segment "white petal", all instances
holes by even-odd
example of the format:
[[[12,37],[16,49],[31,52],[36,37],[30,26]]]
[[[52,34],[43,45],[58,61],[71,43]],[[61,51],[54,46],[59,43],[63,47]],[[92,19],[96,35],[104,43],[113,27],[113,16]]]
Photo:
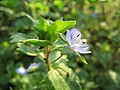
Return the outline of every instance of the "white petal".
[[[91,53],[91,51],[78,51],[79,53],[84,54]]]
[[[74,48],[73,49],[78,52],[82,54],[91,53],[91,51],[87,51],[89,47],[88,46],[87,44],[74,44]]]
[[[71,33],[68,29],[66,35],[66,39],[71,46],[72,41],[71,43]]]
[[[85,44],[81,43],[79,44],[74,44],[74,47],[79,48],[77,49],[88,50],[89,47],[88,44],[84,43]]]

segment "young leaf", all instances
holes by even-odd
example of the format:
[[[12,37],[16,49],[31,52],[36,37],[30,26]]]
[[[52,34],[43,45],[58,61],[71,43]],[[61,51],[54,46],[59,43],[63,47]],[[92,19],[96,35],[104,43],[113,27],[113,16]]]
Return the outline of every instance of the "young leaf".
[[[66,32],[66,30],[72,27],[76,24],[76,21],[68,21],[58,20],[56,21],[52,24],[55,31],[55,32],[59,32],[58,33],[60,32],[62,33]]]
[[[44,18],[40,17],[38,25],[39,26],[41,30],[47,31],[47,22]]]

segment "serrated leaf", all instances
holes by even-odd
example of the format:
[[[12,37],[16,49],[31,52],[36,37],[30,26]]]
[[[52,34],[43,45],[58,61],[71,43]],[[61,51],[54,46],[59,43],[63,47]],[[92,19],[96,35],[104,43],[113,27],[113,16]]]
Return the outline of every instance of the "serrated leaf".
[[[51,70],[50,72],[49,70],[48,77],[49,79],[52,83],[55,89],[56,90],[71,90],[69,86],[65,80],[59,73],[59,72],[55,70]]]
[[[32,46],[28,46],[24,44],[20,43],[16,44],[18,45],[17,51],[18,50],[30,56],[37,56],[38,55],[38,51],[36,47]]]
[[[52,24],[55,31],[55,32],[59,32],[63,33],[67,31],[66,30],[72,27],[76,24],[76,21],[68,21],[58,20],[56,21]]]

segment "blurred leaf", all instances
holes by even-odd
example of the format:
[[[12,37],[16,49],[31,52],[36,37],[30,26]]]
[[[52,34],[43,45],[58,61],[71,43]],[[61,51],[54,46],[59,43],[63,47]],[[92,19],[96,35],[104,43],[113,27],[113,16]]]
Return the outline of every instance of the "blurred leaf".
[[[27,13],[25,14],[27,18],[28,17],[36,26],[39,22],[39,21],[34,19],[28,14]]]
[[[27,40],[28,39],[29,39],[28,35],[22,33],[18,33],[16,34],[11,36],[10,39],[11,37],[10,43],[15,43]]]
[[[17,43],[21,42],[26,43],[30,43],[37,46],[46,46],[50,44],[51,43],[47,40],[43,40],[33,39],[29,39],[29,36],[25,34],[21,33],[18,33],[12,36],[11,37],[12,40],[9,42],[13,43]]]
[[[29,19],[25,17],[21,18],[16,20],[18,21],[15,22],[15,26],[18,28],[24,28],[28,29],[31,25],[31,23]]]
[[[88,64],[86,60],[81,56],[80,58],[80,62],[81,60],[84,64]]]
[[[69,54],[74,52],[69,48],[71,47],[66,46],[64,48],[63,46],[62,53],[63,54]]]

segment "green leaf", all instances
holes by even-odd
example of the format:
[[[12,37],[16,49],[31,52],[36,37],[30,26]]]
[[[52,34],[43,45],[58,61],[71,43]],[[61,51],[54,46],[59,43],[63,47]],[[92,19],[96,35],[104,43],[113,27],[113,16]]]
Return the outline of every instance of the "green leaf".
[[[25,14],[27,18],[28,18],[36,25],[39,23],[38,20],[33,19],[30,15],[26,13],[27,14]]]
[[[57,66],[59,67],[55,69],[60,73],[60,75],[64,77],[69,86],[70,86],[71,90],[81,90],[80,80],[78,76],[73,72],[71,68],[69,68],[66,64],[62,63]]]
[[[40,17],[38,26],[39,26],[41,30],[47,31],[47,22],[44,18]]]
[[[43,40],[35,39],[29,39],[29,36],[25,34],[21,33],[18,33],[14,35],[10,38],[13,39],[9,42],[14,43],[22,43],[20,42],[25,43],[30,43],[37,46],[46,46],[50,44],[51,43],[47,40]]]
[[[56,90],[71,90],[69,86],[65,80],[59,73],[57,70],[52,70],[48,72],[48,77],[49,79],[52,83],[55,89]]]
[[[32,39],[26,39],[28,40],[24,40],[24,42],[34,44],[32,45],[39,46],[45,46],[50,45],[50,42],[48,40],[44,40]]]
[[[68,21],[58,20],[56,21],[52,24],[55,31],[55,32],[59,32],[63,33],[67,31],[66,30],[72,27],[76,24],[76,21]]]
[[[11,43],[15,43],[23,41],[29,39],[28,35],[22,33],[18,33],[16,34],[11,36],[10,44]]]
[[[48,25],[47,31],[50,36],[51,43],[53,43],[57,38],[57,34],[55,34],[55,31],[52,25]]]
[[[18,46],[17,50],[22,52],[30,56],[37,56],[38,54],[38,50],[35,46],[31,45],[33,46],[28,46],[24,44],[20,43],[17,44]]]
[[[62,53],[63,54],[68,54],[73,53],[73,49],[72,51],[71,48],[67,46],[65,46],[64,48],[63,46]]]

